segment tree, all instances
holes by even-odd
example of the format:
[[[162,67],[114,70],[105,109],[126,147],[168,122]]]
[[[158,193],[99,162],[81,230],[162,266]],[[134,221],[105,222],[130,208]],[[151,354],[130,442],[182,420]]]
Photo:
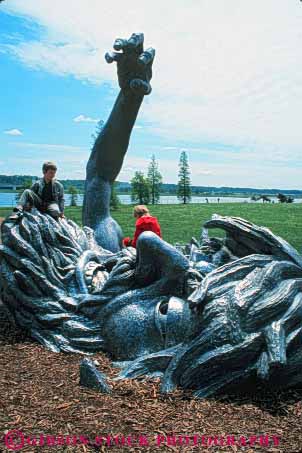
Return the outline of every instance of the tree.
[[[150,191],[150,195],[151,203],[154,204],[159,202],[160,196],[160,189],[162,182],[162,176],[159,170],[158,165],[158,164],[155,159],[155,155],[153,153],[150,163],[148,167],[148,171],[147,178],[149,183]]]
[[[177,191],[177,195],[178,199],[183,201],[182,202],[185,204],[189,202],[191,198],[191,190],[190,171],[187,153],[183,150],[180,155],[179,164],[179,169],[178,178],[179,176]]]
[[[26,179],[23,184],[21,188],[20,188],[16,194],[15,199],[17,203],[18,203],[22,194],[25,189],[30,189],[32,185],[32,180],[30,179]]]
[[[112,184],[111,189],[111,194],[110,203],[110,207],[114,210],[118,209],[118,208],[121,204],[121,202],[117,194],[116,189],[116,181]]]
[[[287,196],[281,193],[280,192],[277,196],[279,202],[282,203],[286,203],[287,201]]]
[[[141,171],[136,171],[134,176],[131,180],[131,198],[133,202],[141,204],[149,204],[150,200],[150,191],[149,182],[148,180]]]
[[[281,193],[280,192],[277,196],[279,202],[282,203],[292,203],[294,200],[295,199],[291,196],[287,196]]]
[[[78,192],[75,186],[70,186],[68,190],[68,194],[72,195],[71,196],[70,201],[70,206],[77,206],[78,202]]]

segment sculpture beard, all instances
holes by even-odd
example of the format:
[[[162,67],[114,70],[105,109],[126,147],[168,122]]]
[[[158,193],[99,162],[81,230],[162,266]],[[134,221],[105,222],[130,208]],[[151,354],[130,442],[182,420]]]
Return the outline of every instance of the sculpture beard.
[[[27,329],[32,337],[54,352],[60,351],[90,353],[100,350],[108,352],[114,359],[126,361],[118,378],[132,378],[146,374],[162,376],[162,391],[171,391],[176,385],[195,389],[196,396],[208,396],[229,388],[251,376],[268,381],[270,385],[288,387],[302,382],[301,366],[302,360],[302,273],[301,258],[293,248],[269,231],[239,219],[215,216],[206,226],[213,227],[222,226],[227,232],[226,243],[233,247],[230,252],[230,262],[202,275],[193,268],[193,263],[173,247],[150,232],[142,234],[135,249],[128,248],[116,253],[108,252],[96,244],[93,231],[85,226],[83,230],[70,220],[54,221],[49,215],[24,213],[17,225],[7,220],[2,225],[2,245],[0,249],[1,270],[0,279],[2,299],[13,320],[23,328]]]

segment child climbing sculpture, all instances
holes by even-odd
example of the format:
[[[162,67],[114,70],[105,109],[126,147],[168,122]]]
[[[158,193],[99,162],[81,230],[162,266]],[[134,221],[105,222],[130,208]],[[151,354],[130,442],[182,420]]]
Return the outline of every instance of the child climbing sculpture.
[[[140,107],[145,95],[150,94],[151,90],[150,82],[152,75],[152,65],[156,50],[152,48],[143,51],[144,34],[140,33],[134,33],[129,40],[121,39],[116,39],[114,45],[115,52],[106,53],[105,58],[108,63],[115,61],[117,65],[118,81],[121,89],[108,120],[100,132],[93,147],[86,169],[85,195],[83,205],[83,225],[91,227],[95,232],[96,242],[105,249],[116,252],[122,248],[122,234],[121,229],[115,220],[110,215],[110,202],[111,188],[121,169],[124,157],[127,151],[132,130]]]
[[[154,232],[157,236],[162,237],[161,233],[161,229],[159,224],[157,218],[151,215],[148,209],[145,205],[138,205],[134,207],[134,216],[136,220],[136,226],[134,236],[134,238],[127,237],[123,239],[123,244],[126,246],[131,246],[135,248],[138,239],[141,234],[145,231],[150,231]]]

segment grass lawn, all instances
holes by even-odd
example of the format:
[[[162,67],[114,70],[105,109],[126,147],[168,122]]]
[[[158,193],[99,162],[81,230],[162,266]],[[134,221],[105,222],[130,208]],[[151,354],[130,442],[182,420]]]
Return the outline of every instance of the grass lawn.
[[[178,205],[160,205],[150,206],[150,210],[153,215],[157,216],[162,228],[163,238],[171,243],[181,242],[182,243],[189,241],[193,235],[199,240],[201,226],[205,221],[211,218],[212,214],[217,213],[222,215],[242,217],[258,225],[267,227],[271,229],[273,233],[281,236],[300,251],[302,248],[302,203],[291,204],[222,203],[218,204],[200,204]],[[125,236],[132,236],[134,232],[134,226],[135,222],[132,213],[134,208],[129,205],[123,205],[117,210],[112,212],[112,215],[122,227]],[[81,207],[72,208],[67,207],[65,213],[67,216],[81,225]],[[0,208],[0,217],[4,217],[12,211],[8,208]],[[221,236],[223,233],[218,230],[214,230],[210,235]]]

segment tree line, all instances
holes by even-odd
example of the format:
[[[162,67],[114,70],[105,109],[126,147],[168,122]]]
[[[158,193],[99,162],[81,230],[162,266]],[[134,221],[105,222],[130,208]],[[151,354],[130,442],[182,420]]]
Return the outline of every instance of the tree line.
[[[130,182],[131,192],[131,199],[133,203],[146,205],[159,203],[161,190],[163,183],[163,178],[154,154],[153,153],[148,167],[146,176],[142,171],[136,171]],[[178,182],[176,190],[176,194],[178,198],[184,205],[191,201],[192,189],[190,174],[190,168],[187,153],[182,151],[179,158]],[[66,193],[70,194],[70,206],[78,206],[78,195],[79,191],[77,186],[69,183],[77,182],[76,180],[68,180],[69,182],[66,188]],[[117,193],[118,184],[117,180],[112,186],[111,198],[110,205],[112,209],[117,209],[121,203]],[[22,185],[16,195],[16,201],[18,201],[23,190],[31,187],[33,179],[19,176],[17,178],[25,178]],[[265,194],[255,194],[251,196],[251,201],[273,202],[269,196]],[[279,203],[293,203],[294,196],[278,193],[277,198]]]
[[[140,204],[155,204],[159,202],[161,189],[163,184],[163,178],[160,172],[158,163],[153,153],[145,176],[142,171],[136,171],[130,182],[132,202]],[[196,193],[196,189],[205,189],[209,190],[212,189],[230,191],[234,192],[234,188],[191,187],[190,169],[187,152],[184,149],[180,154],[178,166],[178,181],[176,189],[176,194],[178,198],[184,205],[191,201],[192,192]],[[84,181],[80,180],[61,180],[65,190],[70,196],[70,206],[78,206],[78,192],[84,190]],[[23,184],[16,196],[17,201],[23,189],[31,187],[32,179],[37,177],[14,175],[16,176],[0,175],[0,182],[5,183]],[[120,189],[119,184],[127,184],[116,182],[112,186],[110,206],[114,210],[121,204],[116,191]],[[252,190],[256,192],[250,197],[253,202],[262,199],[263,203],[272,201],[267,195],[259,194],[260,190],[256,189],[247,189],[241,188],[240,191]],[[277,196],[279,203],[292,203],[295,199],[290,195],[286,195],[278,192]],[[100,120],[96,127],[95,133],[91,135],[92,140],[92,144],[94,144],[104,125],[104,121]],[[276,190],[269,190],[275,194]],[[299,194],[300,191],[293,191]]]

